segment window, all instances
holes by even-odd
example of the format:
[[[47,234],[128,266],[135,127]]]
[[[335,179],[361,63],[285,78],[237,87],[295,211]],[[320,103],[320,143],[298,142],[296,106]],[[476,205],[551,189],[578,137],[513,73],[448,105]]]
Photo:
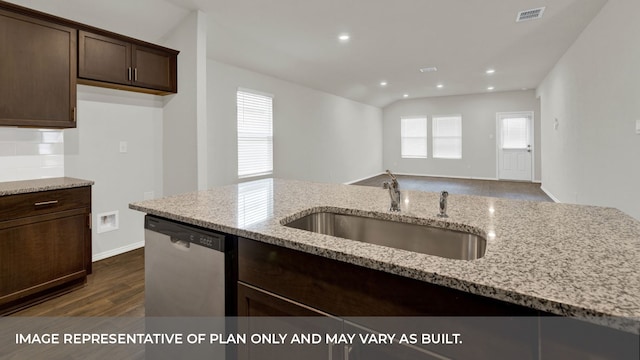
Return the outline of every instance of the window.
[[[516,116],[514,117],[508,117],[502,118],[502,149],[527,149],[529,144],[529,117]]]
[[[456,159],[462,159],[462,137],[461,116],[457,115],[450,116],[433,116],[433,158]]]
[[[427,158],[427,117],[401,117],[401,158]]]
[[[273,101],[272,96],[259,94],[250,90],[240,89],[237,92],[237,125],[238,147],[238,177],[242,178],[272,174],[273,170],[273,158],[272,105]]]

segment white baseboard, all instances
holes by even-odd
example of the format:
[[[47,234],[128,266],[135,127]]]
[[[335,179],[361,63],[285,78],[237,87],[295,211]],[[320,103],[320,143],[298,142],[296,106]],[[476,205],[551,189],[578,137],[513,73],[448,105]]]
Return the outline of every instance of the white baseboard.
[[[557,198],[550,192],[546,190],[542,185],[540,188],[540,189],[555,202],[557,203],[561,203],[561,201]]]
[[[496,181],[500,180],[498,178],[482,177],[456,176],[452,175],[440,175],[428,174],[406,173],[396,173],[396,175],[413,176],[433,177],[440,178],[449,178],[464,179],[485,180],[489,180]]]
[[[376,174],[365,177],[358,179],[347,182],[343,183],[347,185],[348,185],[356,183],[376,176],[382,175],[385,173],[383,172],[379,172],[381,173],[376,173]]]
[[[432,177],[441,178],[469,179],[478,180],[500,181],[501,179],[494,177],[480,177],[466,176],[444,175],[429,174],[409,173],[399,172],[394,175],[412,176]],[[361,181],[366,180],[373,177],[386,174],[382,172],[370,176],[355,180],[343,183],[346,184],[352,184]],[[543,183],[539,180],[534,180],[530,182],[533,183],[540,184]],[[551,195],[547,194],[548,195],[553,198]]]
[[[479,180],[487,180],[494,181],[498,181],[501,179],[496,178],[482,177],[460,177],[463,178]]]
[[[92,262],[95,262],[101,260],[124,253],[130,251],[144,247],[145,243],[143,240],[139,242],[133,243],[125,246],[110,250],[100,253],[92,255]]]

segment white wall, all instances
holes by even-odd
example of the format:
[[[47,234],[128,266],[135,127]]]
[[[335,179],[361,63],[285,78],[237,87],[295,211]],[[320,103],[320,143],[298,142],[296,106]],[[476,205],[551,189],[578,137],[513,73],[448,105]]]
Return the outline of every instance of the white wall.
[[[640,135],[635,134],[635,121],[640,118],[640,44],[638,37],[640,26],[637,16],[640,11],[640,0],[610,0],[550,72],[538,89],[542,111],[542,142],[543,187],[562,202],[600,205],[616,207],[640,220]],[[554,119],[558,119],[558,130],[554,129]]]
[[[206,183],[206,137],[197,133],[206,134],[206,38],[205,15],[200,11],[194,11],[161,42],[164,46],[180,51],[178,58],[178,94],[164,96],[163,139],[164,153],[163,166],[164,170],[163,179],[165,196],[202,189]]]
[[[468,95],[423,98],[398,101],[384,108],[384,167],[398,173],[423,175],[491,179],[497,179],[496,150],[496,112],[534,111],[534,180],[540,180],[540,106],[533,90]],[[432,115],[461,114],[463,130],[462,159],[432,159]],[[400,117],[426,114],[428,118],[428,159],[402,159],[400,149]]]
[[[33,129],[9,127],[0,127],[0,181],[13,181],[64,176],[64,150],[63,131],[50,129]]]
[[[274,177],[297,179],[325,182],[348,182],[380,173],[382,169],[382,118],[380,109],[264,75],[214,61],[208,59],[208,106],[209,186],[237,183],[237,151],[236,90],[240,87],[256,90],[274,95]]]
[[[92,191],[93,239],[93,257],[94,261],[140,247],[144,245],[143,214],[139,212],[128,209],[128,203],[143,200],[145,192],[153,192],[156,197],[162,197],[162,100],[157,96],[84,86],[78,86],[78,128],[64,130],[65,166],[65,175],[95,181]],[[119,230],[97,234],[98,214],[119,210]],[[120,141],[127,142],[127,153],[120,153]]]

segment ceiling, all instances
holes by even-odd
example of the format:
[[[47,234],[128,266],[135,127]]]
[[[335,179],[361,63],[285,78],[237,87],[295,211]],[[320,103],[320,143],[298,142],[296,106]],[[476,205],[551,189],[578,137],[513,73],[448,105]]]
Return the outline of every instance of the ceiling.
[[[157,41],[177,25],[191,10],[199,9],[207,14],[207,52],[209,58],[375,106],[383,107],[402,98],[407,93],[409,98],[482,93],[491,85],[495,92],[535,88],[608,0],[134,0],[13,0],[17,3],[149,41]],[[516,23],[516,16],[519,11],[546,6],[543,19]],[[438,72],[420,73],[418,68],[437,66]],[[338,34],[347,33],[352,37],[345,43],[338,41]],[[495,69],[494,75],[486,75],[485,70]],[[389,84],[384,87],[380,86],[381,80]]]

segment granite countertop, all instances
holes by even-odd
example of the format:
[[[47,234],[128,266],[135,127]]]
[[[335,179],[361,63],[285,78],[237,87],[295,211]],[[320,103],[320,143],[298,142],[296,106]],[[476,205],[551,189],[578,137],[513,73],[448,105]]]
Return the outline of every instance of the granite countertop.
[[[0,182],[0,196],[4,196],[36,192],[61,189],[73,188],[77,187],[90,186],[95,183],[92,181],[66,177],[60,177],[58,178],[49,178],[29,180],[6,182]]]
[[[389,193],[381,188],[275,179],[267,179],[130,204],[130,208],[154,215],[249,238],[436,284],[564,316],[580,317],[592,322],[635,333],[640,332],[640,222],[614,208],[550,203],[450,194],[448,201],[448,219],[437,218],[439,193],[402,191],[401,213],[389,212]],[[281,224],[313,212],[326,210],[379,218],[465,230],[484,236],[488,240],[484,257],[474,260],[455,260],[339,238],[286,227]]]

